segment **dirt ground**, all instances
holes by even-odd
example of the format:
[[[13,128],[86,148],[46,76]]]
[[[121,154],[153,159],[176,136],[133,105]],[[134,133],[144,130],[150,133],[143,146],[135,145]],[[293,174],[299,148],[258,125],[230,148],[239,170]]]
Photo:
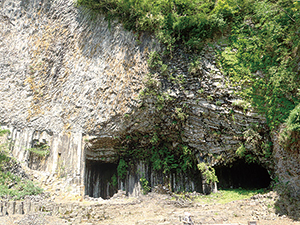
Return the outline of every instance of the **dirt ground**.
[[[204,203],[196,199],[192,199],[175,198],[169,195],[150,193],[145,196],[141,196],[137,198],[131,198],[125,197],[108,200],[102,200],[101,203],[105,210],[105,218],[91,221],[87,220],[83,220],[80,222],[74,222],[52,216],[46,213],[40,212],[24,215],[5,216],[0,218],[0,223],[7,225],[11,224],[28,225],[45,225],[76,224],[90,225],[94,224],[127,225],[127,224],[138,225],[189,224],[214,224],[247,225],[250,221],[260,225],[292,225],[300,224],[300,221],[294,221],[284,215],[279,215],[275,213],[274,203],[277,196],[274,191],[264,195],[257,195],[249,199],[235,201],[224,204],[215,203],[214,201]],[[95,204],[93,201],[85,201],[80,203],[87,206]],[[187,222],[189,216],[193,223]]]

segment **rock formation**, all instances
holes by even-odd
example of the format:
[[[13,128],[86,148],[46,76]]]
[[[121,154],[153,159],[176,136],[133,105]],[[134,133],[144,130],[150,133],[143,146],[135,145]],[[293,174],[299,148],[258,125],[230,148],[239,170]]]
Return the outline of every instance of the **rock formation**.
[[[118,178],[117,187],[112,186],[111,175],[115,173],[120,159],[120,152],[125,143],[129,146],[128,138],[137,138],[136,142],[140,148],[147,146],[146,136],[155,137],[158,132],[155,127],[159,126],[159,135],[168,136],[168,144],[173,150],[180,144],[185,144],[191,151],[197,162],[205,162],[212,166],[220,166],[231,164],[237,159],[236,150],[241,146],[259,159],[259,163],[272,173],[274,168],[271,157],[267,158],[261,152],[261,144],[269,142],[270,138],[263,118],[239,104],[240,100],[233,96],[234,89],[226,85],[226,79],[216,65],[214,49],[222,49],[223,45],[205,46],[200,56],[195,59],[193,54],[178,48],[171,56],[162,56],[159,67],[152,66],[149,57],[156,53],[163,55],[164,47],[158,43],[154,37],[147,33],[139,34],[124,30],[121,24],[116,21],[107,21],[104,17],[75,6],[73,2],[68,0],[50,1],[20,0],[1,0],[0,8],[0,126],[11,131],[9,138],[12,143],[12,154],[30,168],[72,178],[69,182],[78,184],[78,194],[87,194],[96,197],[108,197],[119,189],[125,189],[129,195],[138,195],[141,191],[140,179],[146,177],[151,187],[168,181],[172,190],[203,191],[201,174],[195,173],[193,177],[187,177],[185,173],[167,173],[152,170],[152,165],[143,160],[137,161],[128,170],[123,179]],[[33,148],[46,151],[44,156],[36,155],[29,150]]]

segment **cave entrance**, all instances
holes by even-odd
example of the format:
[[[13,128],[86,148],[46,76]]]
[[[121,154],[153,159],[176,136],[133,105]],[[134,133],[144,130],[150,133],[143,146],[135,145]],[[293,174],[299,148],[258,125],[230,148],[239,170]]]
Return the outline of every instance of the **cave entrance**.
[[[216,166],[215,169],[219,182],[217,186],[223,189],[230,188],[235,188],[254,189],[265,188],[269,187],[271,180],[270,176],[268,172],[265,168],[258,164],[254,163],[247,163],[243,160],[238,160],[229,165],[223,166]]]
[[[112,177],[117,174],[117,164],[109,163],[104,163],[100,161],[92,160],[86,160],[85,177],[85,194],[91,197],[98,198],[100,197],[104,199],[108,199],[114,195],[117,191],[117,186],[113,181]]]

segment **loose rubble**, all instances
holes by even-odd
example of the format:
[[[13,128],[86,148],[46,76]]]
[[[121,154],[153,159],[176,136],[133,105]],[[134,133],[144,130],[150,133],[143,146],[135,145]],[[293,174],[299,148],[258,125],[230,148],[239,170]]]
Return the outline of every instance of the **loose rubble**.
[[[283,215],[276,214],[274,205],[278,198],[277,193],[272,191],[266,194],[259,194],[247,199],[235,201],[225,204],[213,203],[205,204],[197,201],[197,195],[202,195],[194,193],[195,198],[192,202],[189,198],[176,198],[169,194],[165,194],[151,193],[134,198],[129,198],[123,191],[119,191],[110,200],[104,200],[100,198],[92,198],[87,196],[78,200],[70,200],[65,198],[65,196],[57,196],[53,201],[49,195],[42,195],[34,197],[28,197],[21,201],[14,201],[3,198],[0,202],[0,222],[11,223],[23,225],[28,224],[130,224],[172,224],[176,225],[183,224],[248,224],[249,221],[255,221],[261,225],[300,224],[300,222],[294,221]]]

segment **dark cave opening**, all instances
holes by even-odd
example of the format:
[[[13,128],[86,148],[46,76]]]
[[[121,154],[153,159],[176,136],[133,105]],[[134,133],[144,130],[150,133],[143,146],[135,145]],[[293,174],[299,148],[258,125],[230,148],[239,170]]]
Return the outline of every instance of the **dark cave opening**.
[[[85,194],[91,197],[98,198],[100,197],[104,199],[108,199],[114,195],[117,191],[117,184],[113,182],[112,176],[116,179],[117,169],[117,164],[109,163],[104,163],[99,161],[93,160],[86,160],[85,175]]]
[[[256,189],[263,188],[269,188],[271,180],[270,176],[268,172],[265,168],[258,164],[254,163],[247,163],[243,160],[238,160],[229,165],[223,166],[216,166],[215,168],[216,174],[219,180],[218,187],[223,189],[232,188]]]

